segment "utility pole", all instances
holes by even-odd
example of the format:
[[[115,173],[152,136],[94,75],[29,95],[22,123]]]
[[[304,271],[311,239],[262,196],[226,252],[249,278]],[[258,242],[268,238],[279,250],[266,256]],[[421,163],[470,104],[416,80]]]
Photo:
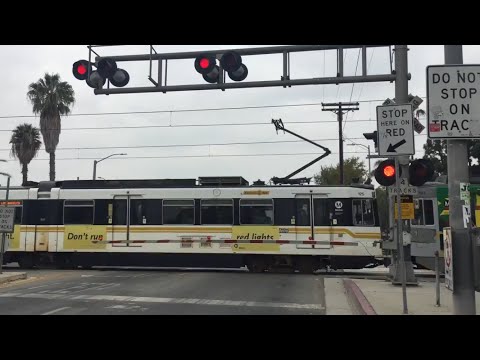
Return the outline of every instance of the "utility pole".
[[[476,311],[474,277],[474,273],[471,236],[469,228],[465,228],[463,220],[463,212],[462,208],[463,202],[460,197],[460,183],[469,183],[468,154],[468,140],[449,140],[447,142],[448,189],[449,203],[449,214],[452,237],[453,275],[454,284],[453,291],[453,303],[455,315],[475,315]],[[445,64],[463,64],[463,56],[462,45],[444,45]]]
[[[340,185],[344,185],[344,170],[343,147],[343,127],[342,129],[343,123],[343,114],[352,111],[359,110],[358,105],[359,107],[359,102],[353,103],[349,102],[345,103],[340,102],[338,103],[322,103],[323,108],[322,111],[329,111],[333,112],[337,114],[339,129],[339,181]]]
[[[402,284],[403,301],[404,309],[404,314],[408,313],[406,290],[406,285],[417,285],[418,282],[415,276],[411,259],[411,244],[404,245],[403,239],[404,233],[410,238],[411,228],[410,220],[399,220],[397,223],[397,253],[390,270],[393,272],[392,277],[392,283],[397,284]],[[407,45],[395,45],[395,70],[397,77],[395,81],[395,99],[397,104],[409,104],[408,93],[408,49]],[[400,179],[405,179],[408,183],[409,171],[409,156],[402,156],[398,158],[398,165],[401,169],[401,174]],[[401,212],[399,209],[397,217],[401,218]]]

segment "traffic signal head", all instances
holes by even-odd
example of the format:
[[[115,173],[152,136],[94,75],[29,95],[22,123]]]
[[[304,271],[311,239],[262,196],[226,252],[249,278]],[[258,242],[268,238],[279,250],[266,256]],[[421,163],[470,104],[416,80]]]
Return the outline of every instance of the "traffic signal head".
[[[240,55],[235,52],[231,51],[223,54],[220,60],[220,63],[223,69],[228,72],[229,77],[234,81],[243,81],[248,75],[248,68],[242,63],[242,59]]]
[[[130,78],[128,72],[122,69],[117,69],[114,73],[110,78],[110,82],[113,86],[118,87],[123,87],[127,85],[129,81]]]
[[[396,183],[396,176],[395,161],[390,159],[388,160],[382,161],[379,165],[375,170],[374,175],[376,180],[380,185],[385,186],[390,186]],[[399,177],[401,174],[401,169],[399,169]]]
[[[95,89],[99,89],[103,87],[105,85],[106,81],[106,79],[99,74],[98,71],[92,71],[89,78],[86,81],[87,84],[91,87]]]
[[[86,80],[86,82],[91,88],[99,89],[103,87],[108,79],[113,86],[118,87],[123,87],[127,85],[130,78],[128,73],[124,69],[119,69],[115,61],[110,58],[102,58],[96,65],[85,60],[76,61],[73,65],[73,75],[79,80]],[[94,66],[98,69],[93,72],[92,68]]]
[[[225,70],[233,81],[243,81],[248,75],[248,69],[242,62],[242,58],[237,52],[230,51],[223,54],[220,59],[220,64],[223,70]],[[201,54],[195,58],[195,70],[199,73],[203,75],[204,80],[210,83],[218,83],[220,72],[220,68],[217,64],[217,59],[215,55],[209,54]]]
[[[378,146],[378,133],[379,132],[375,131],[371,133],[363,133],[364,137],[368,140],[373,140],[374,142],[375,148],[379,147]]]
[[[79,80],[86,80],[88,75],[89,69],[90,67],[90,73],[91,71],[91,64],[86,60],[79,60],[73,64],[72,70],[74,77],[78,79]]]
[[[412,161],[409,167],[409,183],[414,186],[421,186],[425,184],[425,182],[432,180],[434,173],[434,169],[433,165],[431,161],[426,159],[419,159]]]
[[[100,76],[101,76],[106,79],[112,77],[115,73],[117,69],[117,65],[116,62],[109,58],[103,58],[98,62],[97,66],[97,70]]]
[[[195,60],[195,68],[198,73],[202,74],[204,80],[210,83],[217,83],[219,77],[220,71],[218,65],[216,65],[216,58],[212,55],[208,55],[204,54],[199,56]]]

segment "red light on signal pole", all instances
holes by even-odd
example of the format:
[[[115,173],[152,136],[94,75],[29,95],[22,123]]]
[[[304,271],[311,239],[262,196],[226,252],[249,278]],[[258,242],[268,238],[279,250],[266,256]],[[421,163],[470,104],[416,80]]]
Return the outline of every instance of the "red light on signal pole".
[[[374,173],[375,178],[378,183],[383,186],[390,186],[396,183],[397,172],[395,166],[395,161],[391,159],[388,160],[385,160],[380,163],[376,169]],[[401,176],[401,168],[399,168],[398,175]]]
[[[87,79],[89,66],[91,70],[91,65],[88,61],[84,60],[79,60],[73,64],[72,71],[75,78],[79,80],[85,80]]]
[[[395,176],[395,167],[390,165],[384,167],[383,172],[386,177],[390,177]]]
[[[199,62],[200,68],[204,69],[208,69],[210,65],[210,60],[207,58],[201,58]]]
[[[77,72],[81,75],[83,75],[87,73],[87,67],[82,64],[80,64],[77,68]]]

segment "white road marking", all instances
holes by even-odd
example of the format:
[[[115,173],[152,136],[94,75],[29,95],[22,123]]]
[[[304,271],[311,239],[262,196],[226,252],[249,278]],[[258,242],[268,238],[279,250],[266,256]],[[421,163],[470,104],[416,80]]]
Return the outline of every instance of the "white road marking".
[[[247,307],[260,307],[275,308],[298,309],[324,310],[324,307],[318,304],[307,304],[289,303],[269,302],[247,301],[224,300],[212,299],[184,298],[173,298],[151,297],[136,297],[113,295],[65,295],[55,294],[33,293],[12,293],[0,293],[0,297],[38,298],[57,299],[80,300],[87,300],[121,302],[157,303],[178,304],[190,304],[203,305],[224,306]]]
[[[61,307],[63,308],[59,308],[42,314],[40,315],[49,315],[65,310],[71,308],[69,307]]]

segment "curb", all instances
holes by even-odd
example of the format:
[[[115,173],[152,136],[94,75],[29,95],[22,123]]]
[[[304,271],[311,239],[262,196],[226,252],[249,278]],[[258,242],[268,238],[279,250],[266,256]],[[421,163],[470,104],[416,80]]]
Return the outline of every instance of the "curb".
[[[347,293],[348,297],[352,302],[355,309],[359,315],[377,315],[373,307],[367,299],[361,290],[353,280],[347,279],[343,279],[343,283]]]
[[[0,277],[0,284],[4,284],[5,283],[14,281],[18,280],[22,280],[27,278],[27,273],[16,273],[15,275]]]

